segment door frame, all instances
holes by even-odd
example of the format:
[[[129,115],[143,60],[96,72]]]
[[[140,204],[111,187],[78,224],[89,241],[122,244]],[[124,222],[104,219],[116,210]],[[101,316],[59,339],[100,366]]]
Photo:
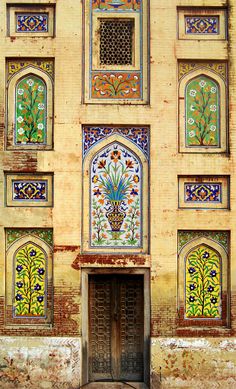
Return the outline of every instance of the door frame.
[[[144,283],[144,289],[143,293],[144,297],[144,357],[144,382],[149,388],[150,374],[150,270],[145,268],[130,268],[126,269],[108,268],[81,268],[81,286],[82,308],[82,346],[81,381],[82,385],[89,383],[89,364],[88,360],[89,334],[89,308],[89,284],[88,280],[90,275],[111,275],[115,274],[134,275],[143,275]],[[99,387],[98,383],[95,384]],[[102,384],[104,385],[104,381]]]

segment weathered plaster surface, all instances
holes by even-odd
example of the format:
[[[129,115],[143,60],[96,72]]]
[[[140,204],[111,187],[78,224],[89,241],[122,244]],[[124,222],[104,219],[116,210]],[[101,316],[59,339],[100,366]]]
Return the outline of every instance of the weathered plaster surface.
[[[7,389],[19,388],[26,389],[49,389],[53,388],[64,389],[69,389],[78,388],[80,383],[80,338],[49,338],[27,337],[2,337],[0,340],[0,389]]]
[[[232,389],[236,387],[236,340],[230,338],[223,340],[219,338],[201,338],[184,338],[180,339],[176,338],[152,338],[151,345],[151,367],[152,389],[165,388],[183,388],[192,389],[201,387],[202,389],[211,388],[223,388]]]

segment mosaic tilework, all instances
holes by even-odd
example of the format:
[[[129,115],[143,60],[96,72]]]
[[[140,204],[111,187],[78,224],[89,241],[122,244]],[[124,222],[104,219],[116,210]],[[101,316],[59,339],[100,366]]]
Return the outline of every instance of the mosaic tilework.
[[[185,314],[186,318],[221,318],[221,258],[216,252],[206,245],[203,244],[191,250],[186,259],[185,278]]]
[[[179,79],[180,79],[184,76],[190,72],[191,72],[200,68],[205,68],[211,70],[216,73],[220,75],[224,80],[226,80],[227,74],[227,64],[224,62],[191,62],[188,61],[184,62],[179,62]]]
[[[47,201],[48,197],[48,191],[47,180],[39,181],[41,180],[13,180],[12,183],[13,188],[12,189],[12,195],[13,193],[12,200],[15,201],[23,201],[27,202],[28,200],[32,201],[33,200],[37,202]]]
[[[193,17],[186,16],[185,19],[185,26],[186,34],[218,34],[219,32],[219,18],[216,16],[191,16]]]
[[[211,239],[216,242],[223,246],[226,251],[229,252],[229,239],[228,232],[224,231],[178,231],[178,253],[182,249],[184,245],[185,245],[189,242],[197,238],[204,237]]]
[[[53,244],[53,233],[52,229],[21,229],[15,228],[17,229],[6,229],[6,248],[8,249],[11,244],[22,237],[30,234],[41,239],[42,240],[50,246],[54,245]]]
[[[193,202],[191,203],[200,202],[212,202],[221,203],[222,201],[222,184],[204,183],[199,184],[191,183],[185,183],[184,188],[185,203],[186,202]]]
[[[139,11],[141,7],[142,1],[143,0],[91,0],[92,2],[92,8],[95,10],[112,10],[110,11],[124,10]]]
[[[83,126],[83,155],[85,156],[92,146],[103,139],[111,135],[115,134],[119,134],[128,139],[138,146],[143,152],[148,159],[149,153],[149,128],[145,127],[106,127],[101,126],[97,127],[93,126]]]
[[[7,78],[8,80],[15,74],[21,70],[30,66],[40,69],[47,73],[52,79],[54,75],[54,62],[51,60],[43,59],[37,60],[33,60],[15,59],[13,60],[8,60],[7,65]]]
[[[31,75],[24,78],[17,84],[16,91],[16,113],[15,136],[15,144],[45,144],[46,140],[46,130],[47,114],[46,110],[47,106],[47,92],[45,83],[42,79],[33,75]]]
[[[219,89],[218,84],[208,77],[202,75],[195,78],[188,83],[185,90],[186,108],[185,128],[186,130],[186,147],[203,146],[219,146],[219,140],[220,136],[219,132],[220,128],[219,117],[220,108],[219,103]]]
[[[34,13],[30,14],[26,13],[27,14],[21,14],[17,13],[16,16],[16,32],[33,32],[37,33],[38,32],[48,32],[48,14],[38,13]]]
[[[111,99],[109,98],[116,99],[124,98],[133,99],[141,99],[141,84],[140,73],[136,72],[129,72],[125,73],[117,72],[92,72],[92,97],[94,98]]]
[[[142,168],[139,160],[131,151],[121,144],[114,142],[96,154],[91,163],[91,167],[90,176],[91,180],[90,207],[91,222],[90,235],[90,247],[140,247],[142,242],[141,240],[142,236],[142,209],[141,205],[142,199]]]
[[[28,242],[16,252],[14,264],[14,294],[13,317],[45,317],[46,311],[47,275],[47,260],[45,252],[42,249],[32,242]]]

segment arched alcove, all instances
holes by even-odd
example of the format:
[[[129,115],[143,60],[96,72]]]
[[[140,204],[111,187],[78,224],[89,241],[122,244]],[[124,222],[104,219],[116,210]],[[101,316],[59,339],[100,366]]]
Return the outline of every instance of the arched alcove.
[[[228,255],[224,248],[217,242],[209,238],[201,237],[188,242],[181,250],[178,257],[178,307],[180,315],[180,319],[182,323],[190,325],[198,325],[201,321],[207,325],[226,325],[228,318],[229,293],[228,290]]]
[[[227,126],[226,117],[226,109],[227,105],[226,96],[226,85],[224,80],[216,73],[203,67],[196,70],[191,71],[180,80],[179,91],[179,141],[180,151],[187,152],[222,152],[226,151]]]
[[[7,148],[14,148],[29,149],[36,148],[45,149],[52,147],[52,133],[53,111],[53,107],[52,80],[46,72],[33,66],[29,66],[16,73],[10,78],[8,86],[7,111],[8,124],[7,143]]]
[[[103,252],[113,250],[143,252],[147,250],[148,204],[148,164],[145,156],[141,150],[128,140],[121,136],[116,134],[111,136],[95,145],[87,154],[84,161],[83,204],[83,234],[84,250]]]

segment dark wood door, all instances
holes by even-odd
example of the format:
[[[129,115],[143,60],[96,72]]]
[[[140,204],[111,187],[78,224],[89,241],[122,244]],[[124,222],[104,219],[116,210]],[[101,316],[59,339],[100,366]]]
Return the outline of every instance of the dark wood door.
[[[89,375],[90,381],[105,380],[143,381],[143,370],[144,366],[143,355],[144,331],[143,276],[115,275],[97,275],[89,277]]]

